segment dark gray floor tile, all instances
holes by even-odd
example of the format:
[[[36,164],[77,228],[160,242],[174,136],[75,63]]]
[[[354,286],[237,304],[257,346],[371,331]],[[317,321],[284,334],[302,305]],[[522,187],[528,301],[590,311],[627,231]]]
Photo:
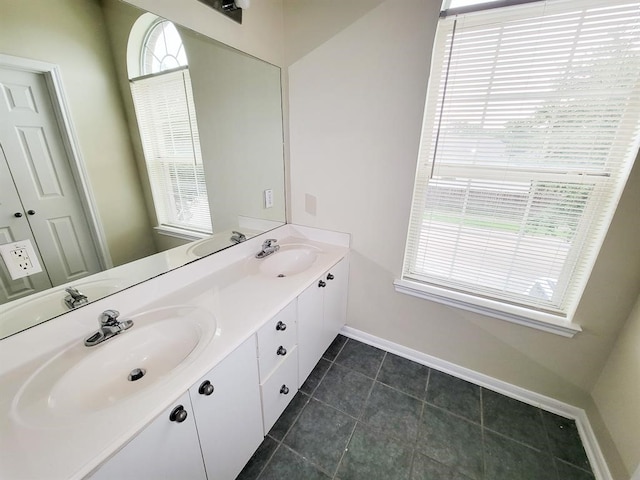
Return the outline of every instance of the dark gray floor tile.
[[[550,449],[551,453],[556,457],[567,462],[580,467],[586,470],[591,471],[590,465],[581,441],[576,425],[574,421],[549,412],[543,411],[542,414],[544,424],[549,439]]]
[[[396,355],[387,353],[379,373],[377,380],[421,399],[424,399],[429,371],[428,367]]]
[[[426,400],[431,403],[463,417],[478,423],[481,421],[480,408],[480,387],[471,383],[436,370],[432,369],[429,378],[426,395]]]
[[[482,434],[480,425],[471,422],[440,409],[426,404],[424,410],[419,429],[417,449],[421,452],[435,460],[457,470],[474,479],[482,479],[483,465],[482,442]]]
[[[347,341],[347,337],[342,335],[338,335],[333,341],[324,353],[322,357],[332,362],[340,352],[344,345]]]
[[[307,394],[311,395],[319,384],[325,374],[331,365],[331,362],[325,359],[320,359],[303,384],[300,389],[302,391]]]
[[[254,480],[258,478],[258,476],[270,459],[273,453],[278,448],[278,442],[267,436],[263,441],[236,479],[237,480]]]
[[[344,346],[336,358],[335,362],[355,370],[374,379],[384,358],[385,353],[384,351],[366,344],[350,339],[349,339]]]
[[[347,450],[338,470],[338,477],[342,480],[408,480],[409,476],[412,457],[412,446],[386,435],[380,430],[367,427],[359,423],[356,428]]]
[[[259,478],[262,480],[302,479],[307,480],[327,480],[331,478],[319,470],[313,465],[283,445],[281,445]]]
[[[586,471],[557,459],[556,460],[556,467],[558,471],[558,476],[560,480],[594,480],[594,475]]]
[[[529,447],[492,432],[485,430],[484,435],[485,463],[485,475],[487,479],[496,480],[552,480],[557,478],[554,462],[550,454]]]
[[[541,450],[547,450],[547,439],[542,420],[541,409],[486,389],[482,389],[483,426]]]
[[[285,438],[283,442],[301,455],[327,472],[334,472],[345,448],[355,425],[355,421],[347,415],[321,403],[315,400],[311,399]]]
[[[422,409],[423,402],[417,399],[375,381],[374,386],[366,406],[361,420],[372,427],[378,428],[390,435],[406,442],[415,442]]]
[[[278,440],[282,440],[302,410],[309,400],[310,396],[298,391],[287,407],[275,423],[269,432],[270,436]]]
[[[318,387],[315,390],[313,397],[322,401],[357,418],[361,414],[374,381],[371,379],[353,370],[336,364],[333,364]]]
[[[471,479],[458,471],[452,468],[438,462],[418,452],[416,452],[413,463],[411,480],[469,480]]]

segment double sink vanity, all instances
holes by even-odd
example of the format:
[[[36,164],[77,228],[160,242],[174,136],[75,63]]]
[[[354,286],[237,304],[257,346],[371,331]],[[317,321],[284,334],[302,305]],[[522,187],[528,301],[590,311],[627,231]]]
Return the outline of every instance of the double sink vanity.
[[[290,225],[285,225],[212,256],[206,257],[5,339],[0,354],[0,479],[53,479],[176,478],[230,480],[236,477],[345,323],[347,294],[349,235]],[[129,327],[105,340],[95,341],[102,328],[97,320],[100,315],[110,325],[125,324]],[[255,258],[271,238],[273,249],[261,258]]]

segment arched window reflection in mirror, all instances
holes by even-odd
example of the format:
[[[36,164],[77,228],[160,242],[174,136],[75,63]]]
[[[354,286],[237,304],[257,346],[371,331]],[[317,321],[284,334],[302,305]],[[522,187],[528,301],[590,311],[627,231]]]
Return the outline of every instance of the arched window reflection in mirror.
[[[128,46],[130,60],[134,51],[139,53],[137,69],[129,62],[130,85],[143,147],[146,166],[152,193],[157,226],[161,230],[195,236],[212,233],[212,226],[190,77],[187,58],[180,36],[175,26],[167,20],[157,18],[150,22],[148,17],[144,14],[133,27]],[[139,22],[146,27],[144,35],[135,34],[142,28]]]

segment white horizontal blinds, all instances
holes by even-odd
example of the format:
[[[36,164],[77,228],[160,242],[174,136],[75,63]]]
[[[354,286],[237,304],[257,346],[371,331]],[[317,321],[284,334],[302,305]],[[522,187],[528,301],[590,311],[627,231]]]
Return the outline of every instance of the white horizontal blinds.
[[[132,80],[131,87],[154,201],[159,224],[206,232],[211,232],[212,228],[197,126],[189,73],[187,68]]]
[[[638,149],[640,106],[640,2],[556,0],[473,13],[440,20],[434,50],[403,277],[466,293],[563,315],[571,314],[589,274]]]

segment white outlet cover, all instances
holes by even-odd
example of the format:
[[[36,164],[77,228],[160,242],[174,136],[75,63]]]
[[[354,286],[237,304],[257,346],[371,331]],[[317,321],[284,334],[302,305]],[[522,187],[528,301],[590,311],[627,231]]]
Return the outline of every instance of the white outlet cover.
[[[0,245],[0,253],[6,265],[11,278],[14,280],[38,273],[43,271],[31,241],[27,239],[6,244]],[[16,251],[22,251],[19,257],[16,255]]]

